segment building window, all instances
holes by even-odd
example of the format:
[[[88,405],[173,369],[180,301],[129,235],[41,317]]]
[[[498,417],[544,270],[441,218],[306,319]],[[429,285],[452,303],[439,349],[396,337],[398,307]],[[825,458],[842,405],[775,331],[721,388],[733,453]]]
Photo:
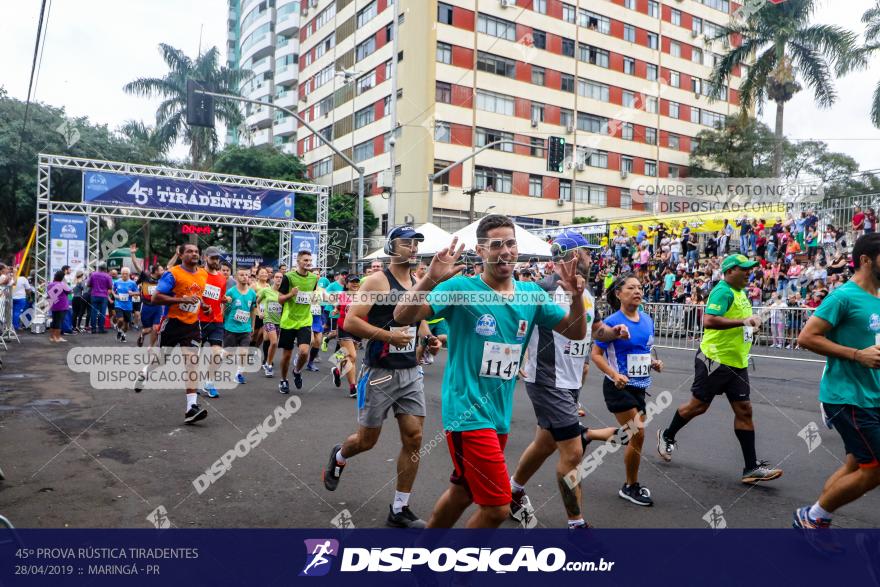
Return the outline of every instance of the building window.
[[[530,175],[529,178],[529,196],[539,198],[543,197],[543,180],[542,176]]]
[[[509,116],[514,116],[514,108],[515,102],[513,98],[499,94],[482,90],[477,90],[477,109]]]
[[[559,199],[563,201],[571,201],[571,190],[572,188],[571,181],[567,180],[560,180],[559,193]]]
[[[515,78],[515,60],[497,56],[488,53],[478,52],[477,70],[511,78]]]
[[[356,61],[360,61],[373,53],[376,49],[376,42],[375,37],[371,37],[358,45],[356,49]]]
[[[676,88],[680,87],[680,73],[676,71],[670,71],[669,84],[672,87]]]
[[[626,74],[635,75],[635,59],[628,57],[624,57],[623,66],[623,72]]]
[[[448,64],[451,64],[452,60],[452,49],[451,45],[437,41],[436,58],[437,62]]]
[[[658,113],[658,101],[657,97],[647,96],[645,103],[645,108],[646,112],[655,114]]]
[[[725,117],[723,114],[719,114],[712,112],[703,110],[701,113],[701,121],[703,125],[709,126],[717,129],[722,127],[724,123]]]
[[[657,129],[655,128],[645,127],[645,142],[649,144],[655,145],[657,142]]]
[[[355,162],[361,162],[371,158],[374,156],[374,140],[370,140],[355,146],[353,152]]]
[[[547,0],[532,0],[532,9],[536,12],[542,14],[547,14]]]
[[[573,39],[562,38],[562,55],[569,57],[574,57],[575,53],[575,43]]]
[[[624,156],[625,157],[621,157],[621,172],[631,173],[633,169],[634,162],[633,158]]]
[[[453,7],[447,4],[442,3],[438,3],[438,16],[437,18],[439,23],[451,25],[453,24]]]
[[[545,86],[545,72],[544,68],[536,66],[532,66],[532,72],[531,77],[532,83],[541,86]]]
[[[538,157],[543,158],[545,155],[545,143],[544,139],[532,137],[530,140],[531,147],[530,148],[530,155],[534,157]]]
[[[576,15],[576,10],[575,6],[563,3],[562,8],[562,16],[564,21],[570,23],[575,23]]]
[[[677,26],[681,26],[681,18],[682,14],[680,10],[672,8],[671,11],[671,20],[670,18],[672,24]]]
[[[512,193],[512,173],[509,171],[487,168],[477,167],[475,171],[476,188],[486,191],[493,191],[501,193]]]
[[[647,35],[647,46],[652,49],[657,49],[659,45],[658,44],[658,36],[656,33],[648,32]]]
[[[652,64],[646,64],[646,79],[650,81],[656,81],[658,78],[658,69],[656,65]]]
[[[696,124],[700,124],[701,118],[701,113],[700,109],[692,106],[690,109],[690,122]]]
[[[375,109],[373,105],[371,105],[356,112],[355,117],[355,128],[358,129],[371,123],[374,122],[375,116]]]
[[[629,190],[621,190],[620,201],[620,208],[625,209],[632,209],[632,198],[631,194]]]
[[[607,152],[603,151],[592,151],[587,158],[585,156],[584,162],[589,166],[601,168],[608,168],[608,156]]]
[[[333,125],[329,125],[319,130],[318,133],[324,140],[328,142],[333,140]]]
[[[450,161],[435,160],[434,165],[433,174],[436,174],[453,163]],[[434,184],[449,184],[449,172],[447,172],[434,178]]]
[[[656,177],[657,175],[657,165],[656,161],[651,161],[645,160],[645,176]]]
[[[669,165],[668,172],[668,177],[671,178],[679,178],[680,176],[680,170],[678,166],[673,165]]]
[[[702,50],[696,47],[692,47],[692,53],[691,58],[692,62],[699,64],[703,64],[703,55],[704,55]]]
[[[635,42],[636,38],[636,34],[635,27],[626,23],[624,26],[624,40],[631,42]]]
[[[436,121],[434,127],[434,140],[438,142],[445,143],[449,143],[451,140],[451,133],[450,126],[447,122],[442,122]]]
[[[594,133],[605,134],[607,127],[608,119],[597,115],[581,113],[579,111],[578,116],[578,129],[580,130]]]
[[[668,146],[670,149],[679,150],[680,148],[680,137],[676,134],[669,133],[668,138]]]
[[[670,118],[678,119],[680,116],[680,103],[669,101],[669,114]]]
[[[356,91],[357,95],[361,95],[363,93],[367,91],[375,86],[375,70],[363,76],[357,80],[356,85]]]
[[[318,116],[328,115],[331,110],[333,110],[334,106],[333,96],[330,95],[319,102],[317,106]]]
[[[531,105],[531,121],[544,122],[544,118],[545,108],[543,104],[533,102]]]
[[[538,30],[532,30],[532,37],[533,47],[544,50],[546,49],[546,32]]]
[[[313,167],[313,178],[315,178],[330,174],[332,171],[333,158],[331,156],[316,162]]]
[[[360,28],[362,27],[374,18],[378,14],[377,9],[377,4],[375,0],[357,13],[357,27]]]
[[[599,206],[603,206],[607,205],[607,200],[606,187],[579,182],[576,185],[576,192],[575,197],[578,202],[586,203]]]
[[[561,90],[567,92],[575,92],[575,87],[574,77],[575,76],[563,73],[561,76]]]
[[[649,0],[648,5],[648,15],[653,18],[660,18],[660,8],[659,3],[655,0]]]
[[[692,31],[698,35],[703,33],[703,22],[701,18],[697,17],[692,17]]]
[[[633,108],[635,107],[635,94],[630,91],[624,90],[622,93],[622,104],[624,107]]]
[[[675,41],[671,41],[670,44],[670,55],[677,58],[681,58],[681,45]]]
[[[579,47],[579,59],[582,61],[605,68],[609,68],[609,51],[588,45],[581,44]]]
[[[636,10],[636,0],[624,0],[624,7],[632,10]]]
[[[560,109],[560,125],[567,128],[572,127],[574,120],[572,111],[567,109]]]
[[[440,82],[436,82],[436,86],[435,101],[443,103],[451,103],[451,84],[444,82]]]
[[[386,115],[390,114],[391,110],[391,95],[387,96],[383,99],[383,116]]]
[[[516,41],[516,27],[515,23],[483,14],[480,14],[478,18],[477,27],[478,32],[484,33],[491,36],[504,39],[511,41]]]
[[[605,34],[610,34],[610,18],[582,9],[580,12],[580,26],[585,27],[591,30]]]
[[[514,148],[513,142],[514,138],[514,134],[482,128],[477,128],[476,139],[476,147],[483,147],[494,142],[503,140],[508,141],[491,147],[490,149],[507,152],[513,152]]]
[[[579,80],[578,86],[580,95],[604,102],[608,102],[610,90],[607,85],[597,82],[589,80]]]
[[[625,140],[630,140],[630,141],[634,139],[634,128],[633,124],[628,122],[624,122],[621,126],[622,138]]]

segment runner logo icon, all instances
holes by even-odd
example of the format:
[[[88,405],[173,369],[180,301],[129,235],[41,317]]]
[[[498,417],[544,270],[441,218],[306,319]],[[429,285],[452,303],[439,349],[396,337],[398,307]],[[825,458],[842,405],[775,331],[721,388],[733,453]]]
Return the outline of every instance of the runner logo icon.
[[[306,563],[299,576],[304,576],[313,577],[326,575],[330,571],[332,561],[338,556],[339,550],[339,544],[337,540],[331,539],[304,539],[306,549],[307,557]]]

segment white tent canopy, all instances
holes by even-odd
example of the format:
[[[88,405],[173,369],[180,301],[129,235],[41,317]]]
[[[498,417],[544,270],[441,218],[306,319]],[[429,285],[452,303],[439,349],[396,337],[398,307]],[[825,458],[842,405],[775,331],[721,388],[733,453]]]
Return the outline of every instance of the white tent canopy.
[[[529,232],[524,228],[515,224],[515,235],[518,245],[518,249],[520,256],[551,257],[551,245],[541,238]],[[476,233],[479,222],[478,220],[454,233],[452,236],[458,237],[459,241],[464,243],[466,250],[474,251],[477,243]]]
[[[446,231],[432,223],[427,223],[421,226],[416,227],[416,231],[424,235],[425,240],[418,245],[419,256],[434,255],[443,248],[449,245],[452,239],[452,235]],[[384,252],[384,250],[380,248],[366,257],[366,259],[378,259],[389,257]]]

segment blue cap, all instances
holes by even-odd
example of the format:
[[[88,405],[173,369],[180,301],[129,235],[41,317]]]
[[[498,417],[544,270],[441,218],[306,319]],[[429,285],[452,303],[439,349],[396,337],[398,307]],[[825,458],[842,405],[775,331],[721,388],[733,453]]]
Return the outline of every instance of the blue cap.
[[[595,249],[601,247],[592,244],[580,233],[574,230],[569,229],[564,231],[554,239],[552,247],[555,256],[560,255],[564,255],[567,251],[579,248],[584,248]]]
[[[424,241],[424,234],[417,232],[412,226],[406,225],[393,228],[386,238],[389,241],[402,238],[407,239],[415,239],[420,241]]]

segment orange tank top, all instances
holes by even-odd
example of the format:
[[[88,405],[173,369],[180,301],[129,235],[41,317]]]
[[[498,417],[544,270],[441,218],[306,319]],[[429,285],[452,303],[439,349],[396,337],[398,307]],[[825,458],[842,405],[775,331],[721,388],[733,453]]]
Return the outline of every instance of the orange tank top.
[[[201,298],[206,284],[207,272],[200,267],[192,274],[179,265],[169,269],[174,279],[173,297],[181,297],[193,295]],[[169,306],[168,318],[172,318],[191,325],[197,321],[201,303],[187,304],[181,303]]]

